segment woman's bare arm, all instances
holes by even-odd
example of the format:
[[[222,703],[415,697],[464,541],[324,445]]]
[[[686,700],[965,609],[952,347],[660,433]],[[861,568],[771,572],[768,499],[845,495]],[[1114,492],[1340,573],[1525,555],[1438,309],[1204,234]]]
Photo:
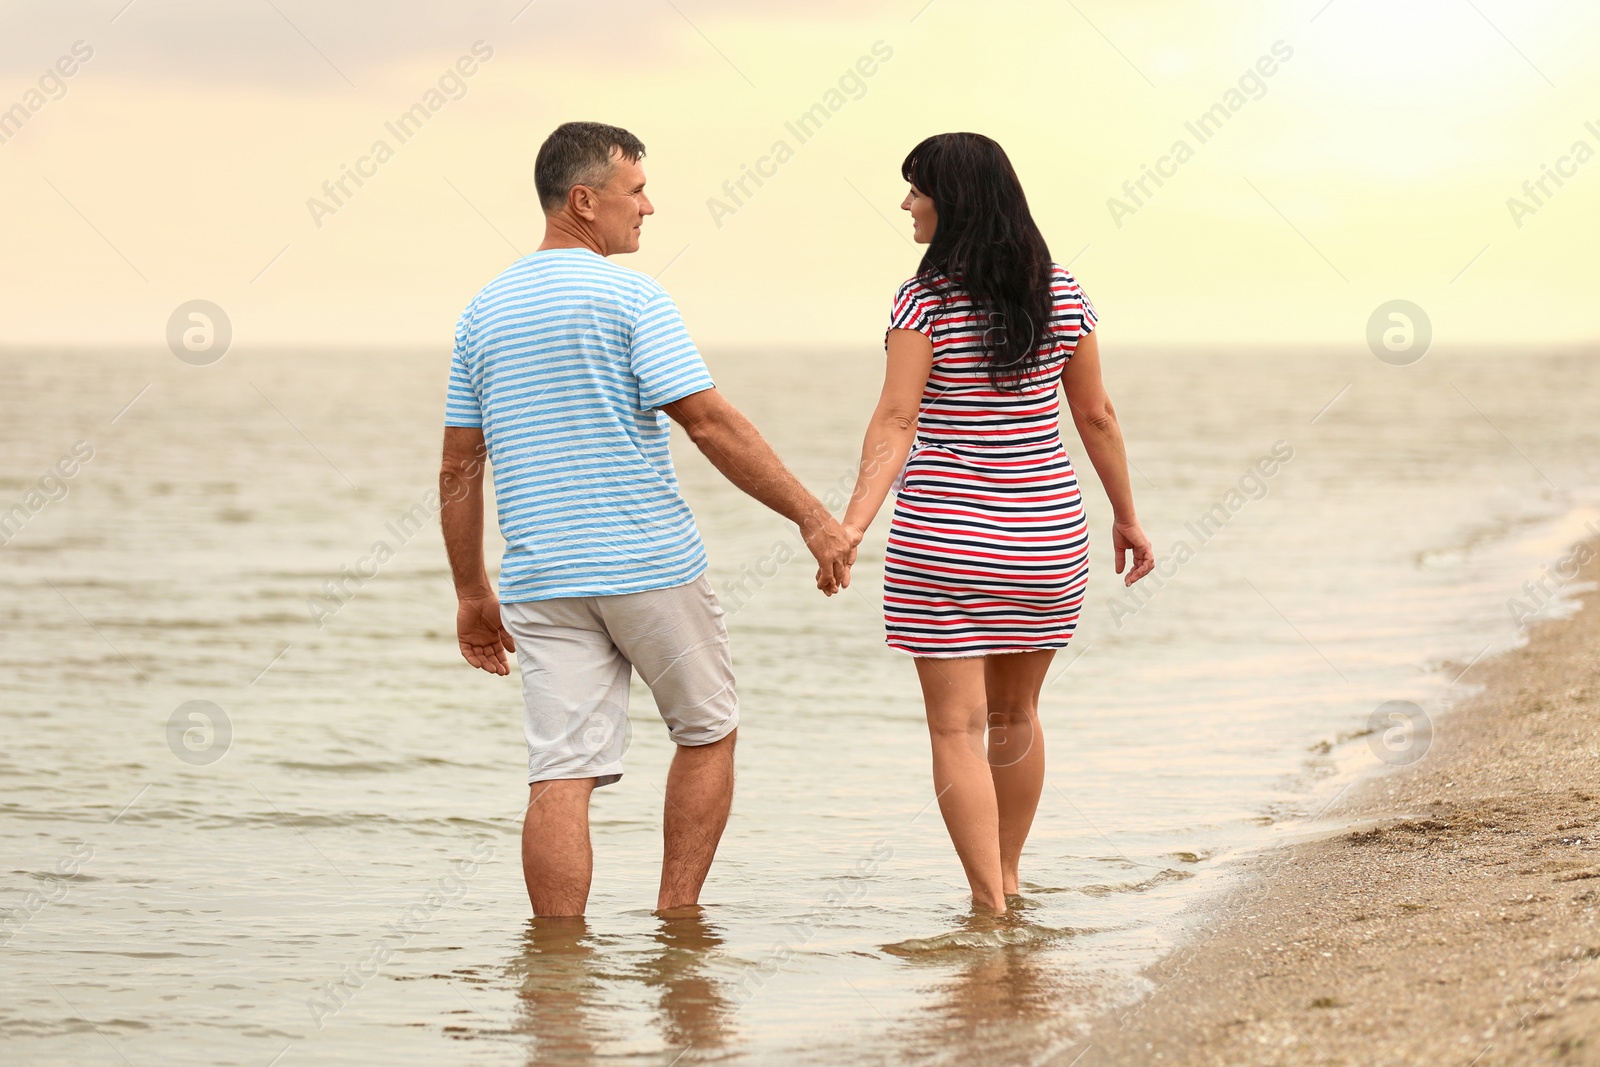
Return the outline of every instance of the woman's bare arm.
[[[926,335],[914,330],[894,329],[888,332],[886,372],[880,399],[865,433],[857,481],[842,523],[853,542],[857,544],[883,504],[914,443],[921,399],[932,369],[932,343]]]
[[[1139,523],[1135,511],[1124,441],[1114,408],[1103,384],[1097,334],[1091,333],[1081,339],[1062,376],[1062,385],[1074,424],[1113,508],[1113,545],[1115,571],[1120,574],[1124,572],[1127,553],[1132,553],[1132,564],[1125,577],[1125,585],[1132,585],[1154,567],[1153,550]]]

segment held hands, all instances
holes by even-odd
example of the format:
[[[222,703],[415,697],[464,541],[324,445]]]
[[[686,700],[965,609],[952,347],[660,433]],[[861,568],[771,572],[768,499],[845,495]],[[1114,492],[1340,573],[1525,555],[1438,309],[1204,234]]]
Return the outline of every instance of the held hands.
[[[1132,565],[1124,579],[1125,586],[1130,586],[1150,572],[1155,565],[1152,546],[1137,520],[1114,521],[1112,533],[1115,571],[1121,575],[1127,563],[1125,553],[1132,552]]]
[[[513,638],[503,625],[499,602],[493,592],[477,595],[459,597],[457,620],[458,644],[464,659],[472,666],[490,673],[503,676],[511,673],[505,652],[516,652]]]
[[[849,561],[852,567],[858,556],[858,550],[865,531],[861,528],[849,523],[844,523],[841,528],[850,547]],[[848,587],[848,579],[849,575],[847,570],[845,587]]]
[[[817,587],[830,597],[840,590],[849,586],[850,568],[855,561],[861,536],[860,532],[840,525],[836,520],[824,513],[801,527],[802,536],[808,549],[818,562]]]

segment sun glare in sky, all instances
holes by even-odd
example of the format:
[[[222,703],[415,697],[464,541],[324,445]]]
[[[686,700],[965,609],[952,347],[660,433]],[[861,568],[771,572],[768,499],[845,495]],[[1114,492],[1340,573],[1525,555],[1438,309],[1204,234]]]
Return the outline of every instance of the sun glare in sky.
[[[1217,347],[1274,343],[1359,345],[1372,309],[1393,298],[1413,301],[1430,315],[1437,344],[1547,345],[1593,340],[1600,196],[1600,10],[1573,1],[1529,7],[1500,0],[1311,0],[1305,3],[885,3],[792,5],[653,0],[568,6],[543,3],[214,5],[115,0],[10,10],[0,36],[0,182],[6,205],[0,343],[160,345],[173,307],[198,298],[226,309],[238,344],[447,345],[461,306],[503,267],[538,244],[542,228],[531,172],[540,139],[560,121],[583,118],[625,125],[646,141],[649,190],[657,209],[629,266],[660,276],[704,345],[878,347],[893,288],[917,268],[898,166],[909,148],[927,134],[965,128],[995,136],[1013,157],[1054,255],[1077,274],[1101,311],[1108,341]]]

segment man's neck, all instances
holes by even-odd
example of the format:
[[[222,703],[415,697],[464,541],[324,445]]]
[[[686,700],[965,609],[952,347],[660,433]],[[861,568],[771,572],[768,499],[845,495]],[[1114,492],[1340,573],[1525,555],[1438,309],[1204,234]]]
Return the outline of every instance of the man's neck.
[[[607,254],[592,231],[581,225],[575,225],[567,215],[546,216],[546,227],[543,239],[538,247],[539,251],[556,249],[583,248],[603,257]]]

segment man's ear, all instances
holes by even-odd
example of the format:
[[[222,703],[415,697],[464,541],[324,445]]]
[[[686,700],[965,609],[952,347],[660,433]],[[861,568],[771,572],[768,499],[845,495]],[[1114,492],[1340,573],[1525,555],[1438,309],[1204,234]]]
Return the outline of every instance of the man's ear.
[[[575,215],[587,221],[595,221],[598,205],[598,195],[593,189],[582,185],[575,185],[568,192],[568,206]]]

